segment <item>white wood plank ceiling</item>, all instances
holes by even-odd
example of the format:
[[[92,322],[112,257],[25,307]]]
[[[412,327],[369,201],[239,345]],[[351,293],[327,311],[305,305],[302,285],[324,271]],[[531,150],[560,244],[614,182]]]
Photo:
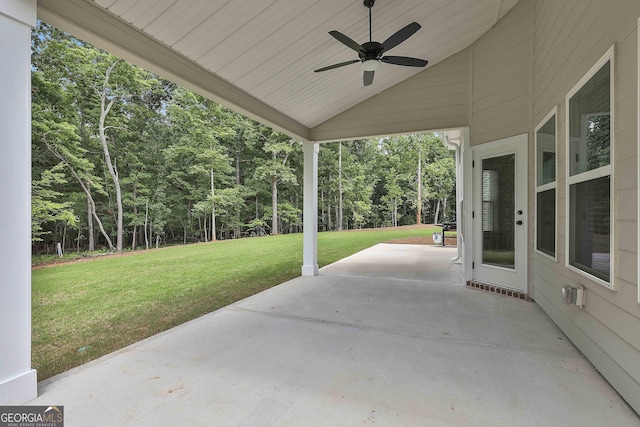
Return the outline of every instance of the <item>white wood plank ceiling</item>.
[[[359,0],[86,0],[146,35],[167,46],[224,81],[309,129],[423,70],[424,69],[384,64],[376,71],[373,85],[363,87],[361,67],[359,63],[321,73],[314,73],[313,69],[357,58],[357,53],[342,44],[328,34],[329,30],[338,30],[359,43],[369,41],[369,26],[368,9]],[[430,66],[465,48],[487,31],[516,4],[518,0],[377,0],[373,10],[373,40],[381,42],[401,28],[416,20],[422,27],[418,32],[394,49],[390,54],[428,59]]]

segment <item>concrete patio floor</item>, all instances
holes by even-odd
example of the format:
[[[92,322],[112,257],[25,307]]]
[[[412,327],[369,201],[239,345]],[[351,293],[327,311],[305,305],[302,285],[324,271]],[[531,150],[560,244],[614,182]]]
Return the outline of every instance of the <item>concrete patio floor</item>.
[[[456,248],[381,244],[321,269],[318,277],[300,277],[60,375],[39,384],[40,396],[29,405],[64,405],[65,426],[346,426],[374,424],[389,426],[638,426],[640,419],[559,330],[535,303],[465,288],[460,266],[450,263]]]

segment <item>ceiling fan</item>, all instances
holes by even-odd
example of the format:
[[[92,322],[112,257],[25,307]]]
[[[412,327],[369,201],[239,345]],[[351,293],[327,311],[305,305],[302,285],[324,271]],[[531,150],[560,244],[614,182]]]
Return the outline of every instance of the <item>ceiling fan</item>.
[[[369,9],[369,29],[370,41],[366,42],[361,45],[356,42],[347,36],[337,31],[330,31],[329,34],[348,47],[355,50],[360,58],[335,64],[314,70],[317,72],[321,72],[360,62],[362,63],[363,75],[363,82],[364,86],[368,86],[372,84],[375,72],[379,67],[382,62],[395,65],[415,67],[426,67],[428,60],[402,56],[384,56],[384,54],[406,40],[421,28],[420,24],[413,22],[404,27],[392,35],[382,43],[372,41],[371,17],[372,15],[371,10],[376,0],[364,0],[364,6]]]

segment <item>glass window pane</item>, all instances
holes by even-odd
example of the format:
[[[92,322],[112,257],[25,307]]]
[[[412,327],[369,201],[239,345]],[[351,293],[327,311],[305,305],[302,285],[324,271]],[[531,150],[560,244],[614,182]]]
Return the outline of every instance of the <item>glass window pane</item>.
[[[482,263],[513,269],[515,268],[515,232],[514,228],[515,208],[515,153],[482,160],[482,220],[483,236]]]
[[[556,123],[555,125],[556,116],[554,115],[536,132],[537,162],[537,186],[542,185],[556,181]]]
[[[571,241],[569,247],[570,264],[608,282],[610,281],[610,176],[605,177],[570,185],[570,215],[569,220]]]
[[[569,163],[571,176],[610,164],[610,60],[569,100],[569,124],[570,150]]]
[[[556,193],[555,189],[549,190],[537,193],[537,249],[551,256],[555,256],[556,212]]]

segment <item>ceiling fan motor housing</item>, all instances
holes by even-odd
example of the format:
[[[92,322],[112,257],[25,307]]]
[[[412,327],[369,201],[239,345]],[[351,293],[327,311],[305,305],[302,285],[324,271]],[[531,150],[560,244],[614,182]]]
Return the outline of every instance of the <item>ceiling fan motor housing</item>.
[[[379,60],[382,56],[384,49],[382,43],[372,41],[362,44],[362,49],[358,52],[359,56],[362,61],[368,60],[375,59]]]

